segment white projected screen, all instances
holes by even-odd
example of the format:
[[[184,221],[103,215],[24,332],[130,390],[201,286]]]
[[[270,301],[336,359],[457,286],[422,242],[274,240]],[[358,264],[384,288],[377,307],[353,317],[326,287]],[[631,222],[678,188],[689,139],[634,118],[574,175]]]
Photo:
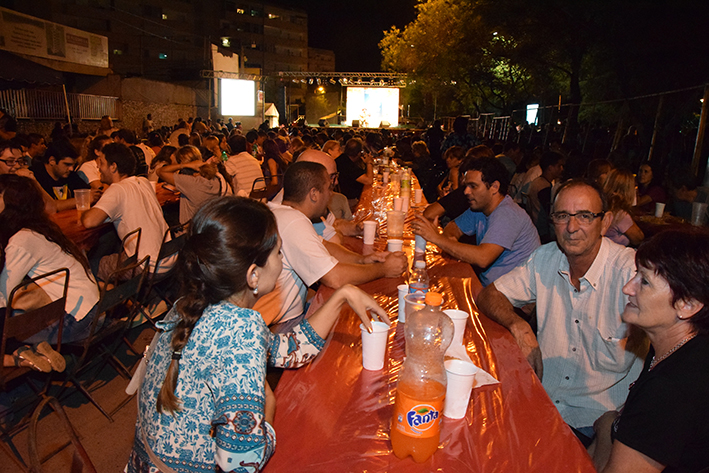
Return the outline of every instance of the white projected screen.
[[[399,106],[399,88],[377,88],[355,87],[348,87],[346,96],[347,98],[346,111],[346,124],[351,126],[353,120],[359,120],[361,127],[379,127],[382,121],[386,121],[392,126],[398,126]]]
[[[256,104],[255,81],[228,79],[220,79],[221,89],[221,114],[225,116],[255,116]]]

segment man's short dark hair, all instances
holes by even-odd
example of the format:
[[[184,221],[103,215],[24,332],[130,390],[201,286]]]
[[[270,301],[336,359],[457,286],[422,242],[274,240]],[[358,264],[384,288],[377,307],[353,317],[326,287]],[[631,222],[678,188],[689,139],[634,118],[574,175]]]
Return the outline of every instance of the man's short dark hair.
[[[250,143],[254,143],[258,138],[258,133],[259,132],[254,129],[247,131],[246,135],[246,141]]]
[[[358,156],[361,152],[363,148],[362,141],[358,138],[352,138],[347,140],[344,151],[346,155],[352,158]]]
[[[499,184],[499,193],[504,196],[507,192],[510,180],[509,174],[504,165],[497,158],[491,157],[482,157],[478,159],[472,159],[464,161],[460,168],[460,174],[464,176],[467,171],[480,171],[482,176],[481,179],[489,189],[496,180]]]
[[[507,152],[507,151],[519,149],[521,148],[521,145],[517,142],[513,141],[509,141],[504,145],[503,150],[503,154]]]
[[[284,177],[284,192],[283,201],[299,202],[303,201],[313,187],[323,192],[325,188],[330,185],[330,178],[326,168],[321,163],[299,161],[290,165],[286,171]]]
[[[128,129],[122,128],[123,129],[119,129],[116,133],[116,137],[117,137],[125,141],[126,143],[131,144],[136,144],[137,140],[136,136],[134,132]]]
[[[21,152],[21,149],[17,143],[13,141],[9,140],[0,140],[0,154],[4,153],[6,149],[16,149]]]
[[[229,137],[227,141],[231,151],[235,155],[247,151],[247,142],[246,138],[242,135],[235,134]]]
[[[544,171],[553,166],[557,165],[561,161],[565,159],[564,156],[559,153],[552,151],[547,151],[541,156],[539,164],[542,171]]]
[[[129,176],[134,174],[136,166],[136,158],[133,152],[125,145],[121,143],[108,143],[102,149],[102,151],[108,164],[110,165],[115,163],[117,167],[117,172],[121,175]]]
[[[597,193],[602,205],[602,211],[607,213],[608,209],[608,204],[607,199],[605,194],[599,186],[593,181],[585,179],[570,179],[562,184],[557,190],[556,195],[552,204],[552,211],[554,208],[554,204],[559,195],[564,191],[570,188],[577,187],[588,187],[592,189]]]
[[[44,163],[49,163],[49,159],[53,157],[58,162],[67,157],[76,160],[79,156],[75,149],[68,140],[64,139],[53,140],[49,145],[42,159]]]
[[[39,145],[41,142],[45,140],[44,136],[40,134],[36,133],[28,133],[28,138],[31,144],[35,145]]]

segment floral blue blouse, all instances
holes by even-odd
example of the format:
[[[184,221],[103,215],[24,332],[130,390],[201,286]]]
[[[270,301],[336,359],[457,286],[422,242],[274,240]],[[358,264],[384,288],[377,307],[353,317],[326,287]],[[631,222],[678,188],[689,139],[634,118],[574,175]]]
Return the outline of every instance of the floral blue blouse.
[[[136,438],[127,469],[129,473],[158,473],[145,450],[141,438],[143,434],[154,453],[169,467],[178,472],[214,472],[218,464],[220,470],[248,473],[260,471],[274,452],[276,443],[273,427],[264,420],[266,365],[295,368],[308,363],[317,356],[325,341],[315,332],[306,320],[289,333],[273,335],[268,329],[261,315],[256,311],[239,307],[225,301],[208,307],[195,327],[182,353],[179,376],[175,392],[183,407],[173,415],[157,413],[156,400],[171,360],[171,333],[180,317],[174,307],[162,323],[163,332],[149,361],[145,378],[140,393]]]

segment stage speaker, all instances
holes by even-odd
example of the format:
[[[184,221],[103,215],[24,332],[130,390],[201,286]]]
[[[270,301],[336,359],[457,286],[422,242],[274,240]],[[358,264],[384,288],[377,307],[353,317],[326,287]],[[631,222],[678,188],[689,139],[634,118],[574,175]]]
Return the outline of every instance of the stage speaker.
[[[386,128],[390,127],[390,123],[387,121],[382,121],[379,127],[382,128]]]
[[[318,126],[321,127],[327,127],[329,126],[329,122],[325,119],[320,119],[318,122]]]
[[[352,127],[356,128],[360,127],[360,121],[358,120],[353,120],[352,123]]]

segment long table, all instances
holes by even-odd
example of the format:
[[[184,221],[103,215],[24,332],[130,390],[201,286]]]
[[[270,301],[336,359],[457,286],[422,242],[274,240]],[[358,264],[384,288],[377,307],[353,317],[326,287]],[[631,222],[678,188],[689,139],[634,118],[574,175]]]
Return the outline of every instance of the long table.
[[[425,472],[434,471],[457,472],[483,471],[516,472],[594,472],[594,467],[584,448],[564,422],[508,331],[479,312],[474,301],[482,287],[470,265],[452,260],[429,245],[427,259],[433,289],[444,294],[444,308],[458,308],[470,314],[464,338],[466,349],[472,361],[501,382],[474,389],[467,415],[461,421],[444,418],[438,451],[426,462],[417,465],[411,458],[400,460],[393,455],[389,438],[396,384],[404,355],[403,325],[396,322],[398,299],[396,286],[404,282],[404,278],[376,280],[360,287],[371,295],[388,311],[393,322],[389,334],[385,367],[380,371],[367,371],[362,368],[359,319],[348,306],[344,308],[321,353],[310,365],[297,370],[285,370],[276,390],[277,407],[274,425],[277,435],[276,452],[265,468],[265,472]],[[311,314],[332,295],[332,290],[322,285],[311,303]],[[347,238],[346,245],[355,250],[364,251],[361,240]],[[390,191],[373,189],[373,195],[383,199]],[[376,217],[377,211],[365,208],[360,210]],[[360,206],[371,204],[371,194]],[[411,242],[407,241],[405,249],[412,252]],[[382,248],[385,243],[382,238],[375,246]]]
[[[69,209],[50,215],[51,219],[58,224],[64,234],[84,251],[88,251],[95,245],[102,234],[110,230],[114,227],[109,222],[93,228],[85,228],[81,222],[79,210],[73,209]],[[156,195],[160,204],[162,207],[179,202],[179,192],[169,190],[161,182],[156,189]]]

